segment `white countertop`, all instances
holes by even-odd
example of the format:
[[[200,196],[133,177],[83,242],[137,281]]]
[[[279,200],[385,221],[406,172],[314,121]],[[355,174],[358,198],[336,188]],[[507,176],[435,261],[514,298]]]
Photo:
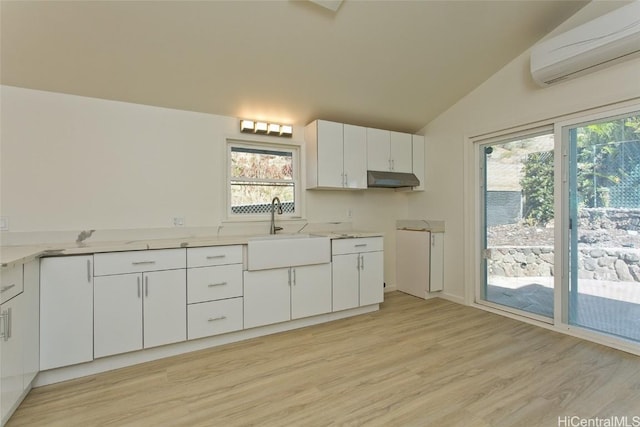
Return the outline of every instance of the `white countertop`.
[[[13,246],[0,246],[0,264],[4,267],[20,263],[25,263],[37,258],[47,256],[76,255],[110,252],[141,250],[181,248],[247,244],[248,240],[257,236],[204,236],[173,238],[109,241],[99,241],[93,242],[89,240],[80,245],[76,243],[53,243]],[[331,239],[370,237],[381,237],[384,233],[374,232],[352,231],[344,231],[315,232],[312,234],[329,237]]]

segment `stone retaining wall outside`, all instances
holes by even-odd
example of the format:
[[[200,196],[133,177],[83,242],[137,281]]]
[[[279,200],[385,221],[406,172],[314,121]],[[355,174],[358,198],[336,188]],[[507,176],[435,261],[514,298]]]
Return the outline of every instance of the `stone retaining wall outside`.
[[[578,270],[579,278],[613,281],[640,282],[640,249],[612,248],[581,248],[578,261]],[[490,256],[488,260],[488,271],[489,275],[513,277],[553,276],[554,251],[552,247],[499,247],[489,248]]]

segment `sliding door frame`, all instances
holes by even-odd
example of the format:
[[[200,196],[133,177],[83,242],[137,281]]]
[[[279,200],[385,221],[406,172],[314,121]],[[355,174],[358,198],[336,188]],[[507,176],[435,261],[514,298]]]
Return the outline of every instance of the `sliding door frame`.
[[[569,324],[568,318],[569,274],[569,199],[568,189],[569,167],[569,156],[568,131],[569,127],[640,111],[640,97],[630,100],[556,117],[520,126],[506,127],[502,131],[466,134],[464,148],[464,197],[465,283],[465,303],[474,307],[545,328],[635,354],[640,356],[640,343]],[[507,310],[496,304],[479,303],[483,281],[482,250],[483,243],[481,214],[484,210],[480,185],[481,173],[480,163],[483,146],[495,141],[506,140],[512,136],[529,135],[545,128],[553,129],[554,137],[554,228],[555,232],[554,255],[554,318],[551,324],[548,318],[517,310]]]

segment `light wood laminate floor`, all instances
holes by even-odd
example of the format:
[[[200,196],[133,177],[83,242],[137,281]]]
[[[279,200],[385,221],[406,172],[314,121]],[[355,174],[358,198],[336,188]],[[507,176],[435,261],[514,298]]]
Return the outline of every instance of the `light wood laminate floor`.
[[[362,425],[385,426],[558,426],[558,417],[604,418],[614,416],[640,417],[640,357],[440,299],[426,301],[396,292],[388,294],[380,312],[264,337],[148,363],[33,390],[7,425],[11,426],[234,426],[238,425],[287,426]]]

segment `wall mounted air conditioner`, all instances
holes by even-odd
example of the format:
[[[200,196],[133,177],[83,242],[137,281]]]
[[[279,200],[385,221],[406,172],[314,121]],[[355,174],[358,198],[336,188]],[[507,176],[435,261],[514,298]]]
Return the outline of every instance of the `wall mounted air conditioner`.
[[[536,44],[531,51],[531,73],[535,81],[542,86],[546,86],[567,79],[579,76],[628,59],[640,56],[640,0],[633,2],[557,36]]]

